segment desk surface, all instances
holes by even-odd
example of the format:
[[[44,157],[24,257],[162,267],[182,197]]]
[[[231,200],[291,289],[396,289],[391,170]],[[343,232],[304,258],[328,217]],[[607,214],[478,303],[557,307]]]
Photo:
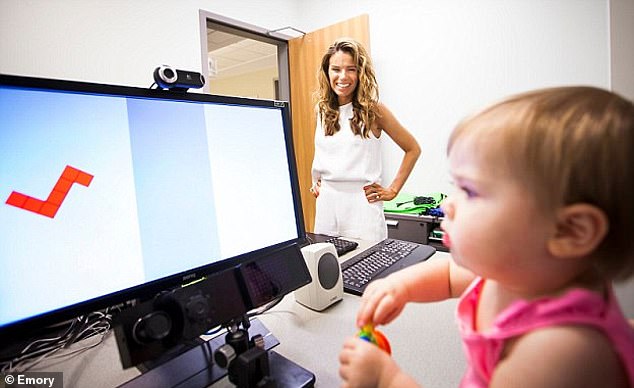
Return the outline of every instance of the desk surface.
[[[360,297],[344,293],[343,300],[321,312],[316,312],[296,303],[293,295],[289,294],[276,306],[258,318],[281,343],[275,348],[277,352],[312,372],[316,375],[316,387],[340,387],[338,355],[343,342],[347,337],[355,334],[357,330],[354,324]],[[408,305],[398,319],[389,325],[381,328],[391,343],[393,356],[401,367],[418,381],[428,387],[456,387],[466,366],[454,317],[456,300],[434,303]],[[136,368],[122,369],[114,336],[112,331],[100,345],[69,358],[46,360],[31,371],[64,372],[64,387],[114,387],[131,379],[140,373]],[[361,241],[359,248],[341,257],[342,262],[372,245]],[[232,386],[225,378],[213,386],[224,387]],[[438,251],[430,260],[447,254]]]

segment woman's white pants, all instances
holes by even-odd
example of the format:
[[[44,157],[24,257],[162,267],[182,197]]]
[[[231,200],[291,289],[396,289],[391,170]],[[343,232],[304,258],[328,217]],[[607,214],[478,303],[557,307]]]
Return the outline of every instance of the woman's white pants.
[[[387,238],[387,228],[383,211],[383,201],[369,203],[362,187],[368,183],[362,182],[335,182],[322,180],[319,195],[316,201],[315,233],[372,241],[380,241]]]

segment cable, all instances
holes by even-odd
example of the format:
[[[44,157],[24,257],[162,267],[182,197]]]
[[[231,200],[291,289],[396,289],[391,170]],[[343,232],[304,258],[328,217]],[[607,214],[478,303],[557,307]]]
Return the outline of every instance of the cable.
[[[86,315],[86,316],[78,318],[79,324],[80,325],[78,329],[74,331],[70,337],[67,341],[65,341],[64,347],[66,348],[76,341],[79,335],[83,329],[87,324],[88,323],[89,315]]]
[[[255,309],[247,313],[247,317],[250,318],[263,314],[278,304],[283,300],[284,296],[281,296],[266,304],[257,309]]]
[[[65,350],[64,354],[57,355],[56,358],[71,356],[96,346],[102,343],[106,335],[111,330],[111,316],[107,309],[103,312],[99,311],[75,318],[69,323],[67,328],[58,336],[36,339],[27,344],[19,353],[6,360],[0,360],[0,371],[5,373],[24,372],[38,364],[45,359],[50,359],[61,350]],[[68,349],[70,345],[96,336],[100,336],[99,341],[93,344],[86,345],[77,349]]]

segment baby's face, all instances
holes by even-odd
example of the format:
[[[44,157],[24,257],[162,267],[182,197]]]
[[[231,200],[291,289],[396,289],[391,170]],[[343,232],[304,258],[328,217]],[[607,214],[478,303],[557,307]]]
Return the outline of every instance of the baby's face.
[[[538,202],[522,182],[498,161],[488,155],[486,142],[474,142],[467,137],[457,141],[453,146],[449,155],[450,173],[454,181],[455,191],[442,202],[445,215],[442,227],[447,234],[453,259],[460,265],[469,269],[477,275],[498,280],[502,282],[513,282],[524,276],[537,275],[539,259],[547,256],[546,245],[548,233],[552,231],[552,217],[540,208]]]

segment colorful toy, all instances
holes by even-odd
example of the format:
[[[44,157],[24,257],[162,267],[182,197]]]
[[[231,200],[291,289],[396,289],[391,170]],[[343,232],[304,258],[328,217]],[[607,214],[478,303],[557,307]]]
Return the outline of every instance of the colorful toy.
[[[373,324],[367,324],[361,329],[357,335],[359,338],[376,345],[381,349],[391,355],[391,347],[389,342],[385,336],[382,332],[374,328]]]

